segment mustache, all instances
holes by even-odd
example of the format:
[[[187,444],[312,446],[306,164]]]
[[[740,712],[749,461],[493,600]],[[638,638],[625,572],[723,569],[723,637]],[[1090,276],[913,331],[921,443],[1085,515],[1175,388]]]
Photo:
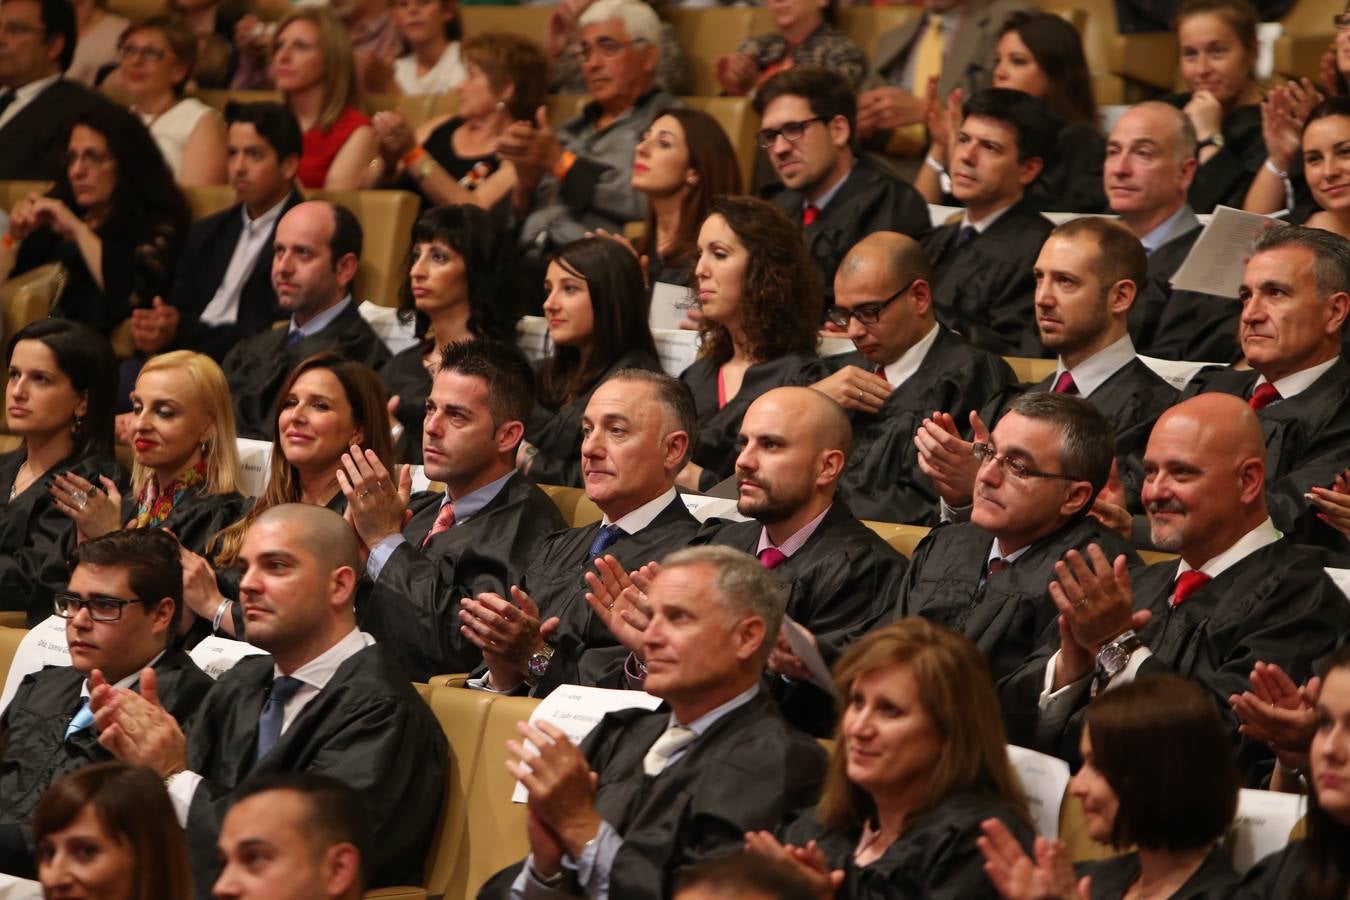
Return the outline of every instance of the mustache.
[[[1151,514],[1165,512],[1186,513],[1186,508],[1178,501],[1173,499],[1165,501],[1156,501],[1146,504],[1146,511]]]

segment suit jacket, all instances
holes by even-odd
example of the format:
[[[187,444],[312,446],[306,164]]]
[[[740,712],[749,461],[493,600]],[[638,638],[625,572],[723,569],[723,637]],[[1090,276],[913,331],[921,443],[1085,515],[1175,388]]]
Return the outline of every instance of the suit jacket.
[[[1000,392],[1017,383],[1013,372],[1002,358],[975,348],[958,335],[939,325],[939,334],[915,373],[895,389],[876,413],[850,412],[854,439],[838,492],[861,519],[924,525],[937,525],[938,495],[930,479],[919,468],[913,436],[923,418],[938,410],[948,412],[968,431],[967,412],[981,408]],[[834,372],[850,364],[871,372],[876,367],[856,351],[825,359]]]
[[[326,328],[293,344],[288,344],[288,328],[270,328],[241,341],[226,354],[222,367],[226,375],[234,403],[239,437],[270,441],[274,433],[277,395],[292,369],[305,358],[323,351],[333,351],[348,359],[378,368],[390,357],[389,351],[358,312],[356,299],[352,298],[348,304]]]
[[[567,526],[552,500],[537,487],[522,476],[513,476],[488,504],[467,520],[433,537],[425,549],[421,546],[435,521],[443,494],[424,493],[413,499],[414,515],[402,532],[408,542],[398,547],[382,568],[377,581],[364,583],[357,606],[362,629],[397,651],[400,662],[414,681],[426,681],[435,674],[471,671],[483,663],[478,649],[460,635],[458,616],[461,599],[489,591],[507,598],[510,585],[521,583],[525,571],[548,535]]]
[[[370,833],[378,837],[366,862],[369,888],[422,882],[423,862],[439,816],[446,772],[447,746],[445,736],[426,703],[418,696],[390,650],[372,644],[345,660],[324,689],[303,708],[270,751],[255,763],[258,720],[273,679],[274,662],[270,657],[247,657],[222,676],[202,702],[187,746],[188,768],[204,777],[192,797],[186,828],[197,896],[205,898],[220,871],[216,842],[234,790],[247,776],[290,771],[313,771],[336,778],[361,793]]]
[[[201,322],[200,317],[222,282],[243,232],[242,203],[195,222],[190,228],[170,295],[164,299],[179,310],[181,320],[173,347],[206,353],[219,363],[234,345],[244,339],[265,332],[276,321],[288,317],[278,303],[270,280],[275,223],[241,289],[237,321],[231,325],[210,326]],[[284,200],[282,215],[304,199],[294,188]]]
[[[631,709],[608,714],[581,745],[599,780],[595,796],[596,810],[624,839],[610,872],[609,897],[626,900],[656,900],[672,895],[675,875],[690,865],[741,848],[746,830],[771,829],[790,815],[815,801],[825,772],[825,752],[814,740],[790,727],[763,692],[716,721],[682,756],[655,777],[643,773],[643,758],[670,722],[670,709],[664,705],[654,711]],[[519,863],[493,877],[477,895],[481,898],[504,898],[521,867]],[[575,882],[564,888],[579,894]]]
[[[1207,856],[1199,868],[1170,896],[1169,900],[1224,900],[1233,896],[1242,878],[1235,872],[1229,852],[1221,846],[1216,846]],[[1077,877],[1088,876],[1092,877],[1090,897],[1094,900],[1120,900],[1141,873],[1137,851],[1114,857],[1091,860],[1074,864]]]
[[[934,310],[940,322],[966,337],[972,344],[991,353],[1028,357],[1047,357],[1035,324],[1034,305],[1035,283],[1032,270],[1041,247],[1053,226],[1024,199],[1006,211],[983,232],[958,248],[960,223],[945,225],[930,233],[922,242],[932,268]]]
[[[1235,299],[1187,291],[1173,291],[1170,280],[1189,253],[1203,228],[1199,225],[1159,247],[1148,257],[1148,282],[1132,304],[1128,317],[1129,332],[1138,352],[1147,356],[1165,359],[1232,363],[1242,356],[1237,333],[1242,304]]]
[[[57,180],[64,171],[68,132],[74,120],[95,107],[108,101],[77,82],[58,79],[19,111],[0,131],[0,180]]]

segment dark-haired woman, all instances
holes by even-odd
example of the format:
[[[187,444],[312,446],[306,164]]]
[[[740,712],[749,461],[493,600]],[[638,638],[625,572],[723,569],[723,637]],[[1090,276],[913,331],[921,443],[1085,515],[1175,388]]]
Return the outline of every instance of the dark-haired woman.
[[[750,197],[717,198],[699,233],[699,255],[695,273],[702,318],[703,356],[680,375],[693,392],[699,417],[699,433],[678,483],[692,490],[706,490],[734,473],[740,424],[745,411],[756,398],[767,391],[785,385],[811,385],[830,373],[815,352],[823,310],[818,271],[806,251],[798,228],[773,204]]]
[[[592,393],[611,372],[630,367],[659,370],[659,361],[648,324],[649,302],[638,261],[626,246],[606,238],[586,238],[564,245],[553,256],[546,270],[544,311],[555,352],[537,370],[538,407],[528,423],[518,456],[518,467],[537,483],[581,487],[581,418]]]
[[[5,502],[0,517],[0,609],[25,610],[45,562],[56,549],[69,544],[75,526],[55,507],[47,486],[53,474],[69,470],[96,484],[102,476],[124,484],[125,475],[113,456],[112,395],[117,383],[115,357],[106,339],[80,324],[62,319],[43,319],[24,327],[11,338],[7,347],[6,426],[22,440],[19,448],[0,456],[0,497]]]
[[[190,220],[189,208],[150,133],[132,112],[104,103],[77,118],[69,135],[66,167],[48,196],[28,195],[13,208],[6,234],[0,238],[0,282],[51,262],[62,263],[67,277],[51,315],[80,321],[106,335],[129,316],[134,296],[143,302],[168,291],[174,263]]]

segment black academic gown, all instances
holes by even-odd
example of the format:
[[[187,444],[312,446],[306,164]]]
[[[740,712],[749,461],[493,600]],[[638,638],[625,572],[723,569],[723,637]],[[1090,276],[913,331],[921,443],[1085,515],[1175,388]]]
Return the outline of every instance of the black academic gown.
[[[315,334],[305,337],[293,344],[288,344],[288,327],[268,329],[238,343],[226,356],[222,365],[228,381],[235,408],[238,436],[270,441],[274,431],[277,396],[287,377],[299,362],[316,353],[330,351],[377,369],[389,358],[389,351],[358,312],[356,299],[352,299],[330,324]]]
[[[0,718],[0,871],[24,877],[33,877],[32,817],[39,800],[53,782],[86,765],[114,759],[98,742],[97,729],[90,727],[65,738],[66,729],[81,706],[81,688],[87,675],[67,666],[49,667],[24,677],[11,702]],[[155,664],[160,702],[181,725],[187,723],[214,682],[181,651],[167,651]],[[139,691],[138,683],[131,689]]]
[[[810,225],[802,227],[803,239],[820,272],[826,307],[832,304],[834,276],[839,264],[851,248],[864,237],[878,231],[898,232],[920,240],[930,229],[930,218],[925,201],[912,186],[874,164],[864,157],[858,160],[838,191]],[[793,222],[800,223],[807,200],[800,191],[781,189],[769,197]]]
[[[1132,305],[1128,315],[1128,326],[1133,343],[1140,354],[1161,359],[1231,363],[1242,356],[1237,334],[1242,303],[1235,299],[1188,291],[1174,291],[1169,282],[1188,254],[1204,227],[1198,225],[1189,231],[1168,241],[1149,254],[1147,283]]]
[[[921,243],[932,267],[934,309],[939,322],[965,336],[972,344],[991,353],[1024,357],[1043,357],[1048,355],[1039,338],[1034,315],[1035,282],[1032,271],[1042,245],[1053,226],[1025,199],[1009,208],[983,232],[958,248],[960,222],[942,226],[929,234]]]
[[[247,657],[224,674],[204,699],[188,739],[188,768],[204,777],[193,795],[186,826],[196,896],[206,898],[221,869],[216,842],[234,790],[248,775],[308,770],[336,778],[361,793],[369,833],[376,835],[367,864],[367,888],[422,883],[424,861],[440,812],[446,773],[447,747],[445,736],[426,703],[418,696],[391,650],[375,644],[358,651],[343,662],[325,688],[305,706],[267,754],[255,763],[258,720],[273,678],[274,663],[270,657]]]
[[[1235,108],[1225,115],[1221,123],[1224,145],[1209,160],[1198,168],[1189,191],[1189,202],[1196,214],[1212,213],[1218,204],[1241,209],[1250,185],[1267,157],[1262,133],[1260,105],[1254,104]],[[1190,92],[1165,96],[1160,99],[1182,110],[1191,98]]]
[[[547,536],[567,527],[552,500],[537,487],[522,476],[513,476],[484,508],[463,522],[433,537],[426,548],[421,547],[439,512],[443,493],[426,493],[413,498],[414,515],[402,532],[406,540],[389,558],[375,583],[365,582],[358,596],[358,616],[362,629],[396,652],[401,664],[414,681],[426,681],[433,675],[473,671],[482,664],[481,651],[460,635],[458,615],[461,599],[487,591],[509,599],[509,586],[519,583]]]
[[[635,368],[659,372],[661,368],[659,360],[642,350],[634,350],[626,353],[572,401],[555,410],[537,406],[526,425],[525,440],[540,451],[530,463],[529,477],[538,484],[584,487],[581,465],[581,420],[592,395],[599,386],[614,373],[624,368]]]
[[[707,859],[740,849],[747,831],[768,830],[816,800],[826,770],[825,752],[817,742],[788,725],[769,696],[761,693],[716,721],[682,756],[654,778],[643,772],[643,758],[670,722],[670,710],[664,704],[655,711],[631,709],[608,714],[581,745],[592,770],[600,774],[595,796],[596,811],[624,838],[610,873],[609,896],[618,900],[656,900],[672,896],[674,879],[679,871]],[[478,894],[479,898],[505,898],[520,869],[519,863],[493,876]],[[579,894],[579,886],[573,883],[564,888]]]
[[[835,896],[843,900],[994,900],[1000,896],[983,871],[984,859],[976,844],[984,819],[998,818],[1011,832],[1024,849],[1030,850],[1035,833],[1017,810],[1001,798],[970,793],[956,793],[906,823],[904,833],[876,860],[862,868],[853,859],[860,835],[845,833],[820,823],[815,809],[806,812],[780,831],[780,840],[800,847],[815,839],[831,870],[843,869],[846,878]]]
[[[1317,851],[1308,839],[1291,841],[1283,850],[1267,855],[1244,874],[1239,892],[1234,895],[1242,900],[1306,900],[1307,892],[1300,883],[1304,874],[1316,867],[1334,862],[1328,859],[1319,860]],[[1339,853],[1341,862],[1350,857],[1350,847],[1328,847],[1332,854]]]
[[[1199,868],[1174,892],[1169,896],[1168,900],[1223,900],[1233,897],[1242,878],[1235,872],[1229,853],[1217,845],[1207,856]],[[1137,852],[1131,852],[1120,856],[1081,862],[1074,865],[1078,877],[1091,876],[1091,900],[1120,900],[1141,872]]]
[[[913,437],[923,419],[938,410],[950,413],[969,438],[968,411],[981,408],[1000,392],[1016,384],[1016,378],[1004,359],[977,349],[950,330],[938,325],[939,334],[916,372],[894,390],[876,413],[850,412],[854,442],[839,484],[839,494],[861,519],[921,525],[937,525],[939,497],[930,479],[919,468]],[[877,368],[856,351],[827,358],[825,362],[835,371],[851,364],[870,372]]]
[[[1060,130],[1054,158],[1026,191],[1027,199],[1036,210],[1046,212],[1100,213],[1107,210],[1107,202],[1103,188],[1103,167],[1107,142],[1095,124],[1076,122],[1066,125]]]
[[[1170,561],[1147,566],[1132,578],[1135,610],[1149,609],[1153,617],[1138,635],[1152,654],[1139,668],[1138,675],[1170,673],[1190,679],[1209,690],[1232,735],[1239,767],[1251,783],[1271,757],[1267,748],[1238,738],[1238,720],[1227,699],[1250,688],[1249,677],[1256,661],[1278,664],[1299,685],[1313,676],[1313,663],[1333,650],[1350,627],[1350,608],[1344,595],[1325,574],[1319,561],[1283,538],[1248,555],[1191,594],[1180,606],[1169,606],[1179,562]],[[1083,712],[1089,698],[1090,677],[1068,687],[1046,716],[1038,714],[1037,702],[1044,685],[1046,665],[1059,643],[1057,633],[999,688],[1011,743],[1033,747],[1076,763]]]
[[[35,480],[22,492],[0,508],[0,610],[26,610],[30,608],[30,599],[49,559],[58,549],[74,545],[74,521],[56,508],[48,488],[52,477],[44,477]],[[126,476],[120,465],[112,457],[89,457],[77,462],[62,461],[53,468],[51,474],[69,471],[95,484],[100,484],[100,476],[111,477],[124,491]],[[27,458],[27,451],[22,447],[0,456],[0,497],[8,498],[16,477]],[[41,591],[41,599],[49,599],[52,591],[64,587],[66,580],[62,577]]]
[[[399,405],[394,414],[404,430],[395,447],[397,457],[402,463],[418,465],[423,464],[422,433],[426,402],[433,387],[432,376],[423,363],[423,358],[434,342],[426,339],[392,356],[379,372],[389,397],[399,397]]]
[[[1054,576],[1054,566],[1070,548],[1085,552],[1089,544],[1099,544],[1110,560],[1123,553],[1135,570],[1142,566],[1136,553],[1122,538],[1089,517],[1067,523],[1035,543],[1004,570],[984,580],[993,535],[968,522],[945,525],[932,531],[916,548],[900,592],[896,613],[897,618],[916,615],[967,635],[988,659],[995,682],[1011,674],[1054,632],[1058,610],[1047,589]]]
[[[720,365],[708,356],[700,359],[684,370],[679,377],[688,385],[694,397],[699,424],[698,434],[690,454],[690,460],[704,469],[700,479],[700,490],[707,490],[734,473],[736,459],[739,454],[739,430],[744,414],[753,401],[768,391],[781,386],[809,386],[829,375],[829,370],[824,361],[812,354],[790,353],[775,359],[755,364],[746,369],[739,391],[719,409],[718,402],[718,377]]]

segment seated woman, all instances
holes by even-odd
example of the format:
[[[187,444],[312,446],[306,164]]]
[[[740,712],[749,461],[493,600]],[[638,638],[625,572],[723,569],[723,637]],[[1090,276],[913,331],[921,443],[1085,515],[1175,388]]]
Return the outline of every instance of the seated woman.
[[[1314,210],[1294,209],[1295,219],[1307,214],[1304,225],[1333,232],[1350,239],[1350,96],[1338,95],[1317,104],[1309,113],[1303,125],[1297,145],[1288,153],[1278,143],[1267,139],[1268,163],[1257,175],[1248,195],[1246,209],[1267,212],[1287,207],[1285,179],[1271,169],[1276,168],[1293,176],[1297,182],[1295,194],[1300,194],[1305,186],[1310,193]],[[1301,163],[1296,168],[1292,163],[1293,159]]]
[[[384,165],[382,183],[420,194],[430,205],[473,204],[489,210],[510,194],[515,182],[515,167],[496,158],[496,143],[511,122],[519,120],[533,121],[546,89],[547,66],[541,51],[530,40],[513,34],[497,32],[475,36],[464,43],[465,76],[455,89],[459,99],[457,113],[431,119],[414,130],[400,110],[378,112],[373,120]]]
[[[455,89],[465,77],[460,44],[461,28],[457,13],[457,0],[394,0],[391,9],[393,19],[408,52],[394,60],[392,67],[375,60],[365,77],[365,88],[372,93],[413,95],[443,94]]]
[[[854,644],[836,664],[833,680],[844,707],[819,806],[783,828],[777,837],[764,832],[747,834],[746,848],[786,861],[811,883],[817,898],[949,898],[953,900],[998,896],[986,876],[977,844],[981,822],[993,817],[1027,846],[1033,839],[1020,787],[1009,761],[997,698],[986,661],[970,639],[915,616],[871,632]]]
[[[226,125],[221,114],[197,99],[182,95],[194,71],[197,49],[197,38],[183,20],[165,15],[151,17],[128,28],[119,45],[121,81],[133,101],[131,110],[139,116],[151,133],[178,183],[185,187],[222,184],[226,181],[227,141]]]
[[[1089,707],[1080,743],[1083,763],[1068,790],[1082,805],[1087,833],[1096,842],[1133,850],[1118,856],[1071,865],[1065,845],[1039,837],[1035,863],[997,821],[986,822],[981,848],[989,862],[988,870],[1003,897],[1015,900],[1049,897],[1079,900],[1078,878],[1091,877],[1091,896],[1103,898],[1143,897],[1188,900],[1232,896],[1239,879],[1222,844],[1237,810],[1239,782],[1226,729],[1209,694],[1193,682],[1173,676],[1146,677],[1099,695]],[[1055,890],[1032,892],[1026,880],[1013,873],[1033,871]]]
[[[473,205],[436,207],[421,216],[413,228],[408,277],[398,315],[405,321],[415,318],[421,341],[391,358],[379,372],[389,395],[399,399],[394,414],[401,431],[396,440],[396,457],[404,463],[420,464],[424,410],[441,350],[448,343],[476,339],[490,339],[514,343],[519,312],[513,309],[505,286],[515,249],[508,235],[494,224],[488,214]]]
[[[77,81],[91,88],[96,86],[101,72],[115,67],[118,59],[118,43],[124,31],[130,23],[126,18],[106,10],[106,0],[75,0],[71,4],[76,14],[77,37],[74,55],[64,74],[65,79]]]
[[[1103,164],[1106,142],[1098,128],[1096,104],[1080,35],[1073,25],[1057,14],[1034,11],[1016,11],[1004,22],[995,51],[993,86],[1018,90],[1045,99],[1064,124],[1059,136],[1056,158],[1027,190],[1027,198],[1041,211],[1102,212],[1107,206],[1103,190]],[[951,202],[945,172],[951,144],[959,125],[963,92],[957,89],[943,106],[936,98],[930,99],[928,121],[931,139],[927,157],[915,181],[915,187],[931,203]]]
[[[588,237],[565,245],[554,252],[546,270],[544,313],[555,352],[536,366],[538,407],[528,423],[517,457],[518,468],[536,483],[583,487],[581,472],[581,417],[594,390],[615,370],[633,367],[659,371],[660,364],[648,324],[649,305],[639,264],[631,252],[615,240]]]
[[[679,376],[693,391],[699,418],[699,433],[678,483],[691,490],[706,490],[734,473],[741,419],[751,403],[767,390],[786,385],[809,386],[830,373],[815,351],[823,307],[818,272],[801,239],[800,228],[772,203],[749,197],[722,197],[713,200],[712,211],[699,230],[699,259],[695,271],[701,313],[702,357]]]
[[[177,256],[191,219],[189,208],[148,131],[135,115],[109,103],[94,108],[77,118],[69,135],[66,168],[47,197],[31,194],[14,205],[5,235],[0,240],[0,283],[48,263],[59,263],[65,268],[65,282],[51,315],[76,320],[106,335],[130,315],[133,292],[142,303],[168,290]]]
[[[861,49],[849,38],[834,27],[836,0],[782,0],[769,6],[777,32],[752,36],[742,41],[735,52],[718,57],[715,63],[715,75],[725,94],[736,97],[752,94],[756,88],[778,72],[796,65],[820,65],[835,71],[850,81],[855,89],[859,88],[867,71],[867,61]]]
[[[192,876],[186,840],[163,782],[149,769],[119,762],[102,762],[83,768],[52,784],[35,809],[33,830],[38,862],[38,877],[46,897],[97,896],[112,900],[182,900],[192,894]]]
[[[61,319],[41,319],[16,332],[7,345],[6,428],[21,439],[20,447],[0,456],[0,495],[7,500],[0,513],[0,609],[23,610],[53,549],[71,545],[73,527],[71,521],[54,508],[47,484],[56,472],[70,471],[93,483],[104,477],[123,484],[125,475],[113,456],[112,395],[117,383],[115,356],[106,339],[77,323]],[[48,591],[64,588],[64,577],[46,587]]]
[[[238,61],[234,45],[235,28],[251,6],[246,0],[169,0],[168,7],[171,13],[183,18],[196,38],[197,44],[196,63],[193,73],[193,82],[198,89],[228,89]]]

